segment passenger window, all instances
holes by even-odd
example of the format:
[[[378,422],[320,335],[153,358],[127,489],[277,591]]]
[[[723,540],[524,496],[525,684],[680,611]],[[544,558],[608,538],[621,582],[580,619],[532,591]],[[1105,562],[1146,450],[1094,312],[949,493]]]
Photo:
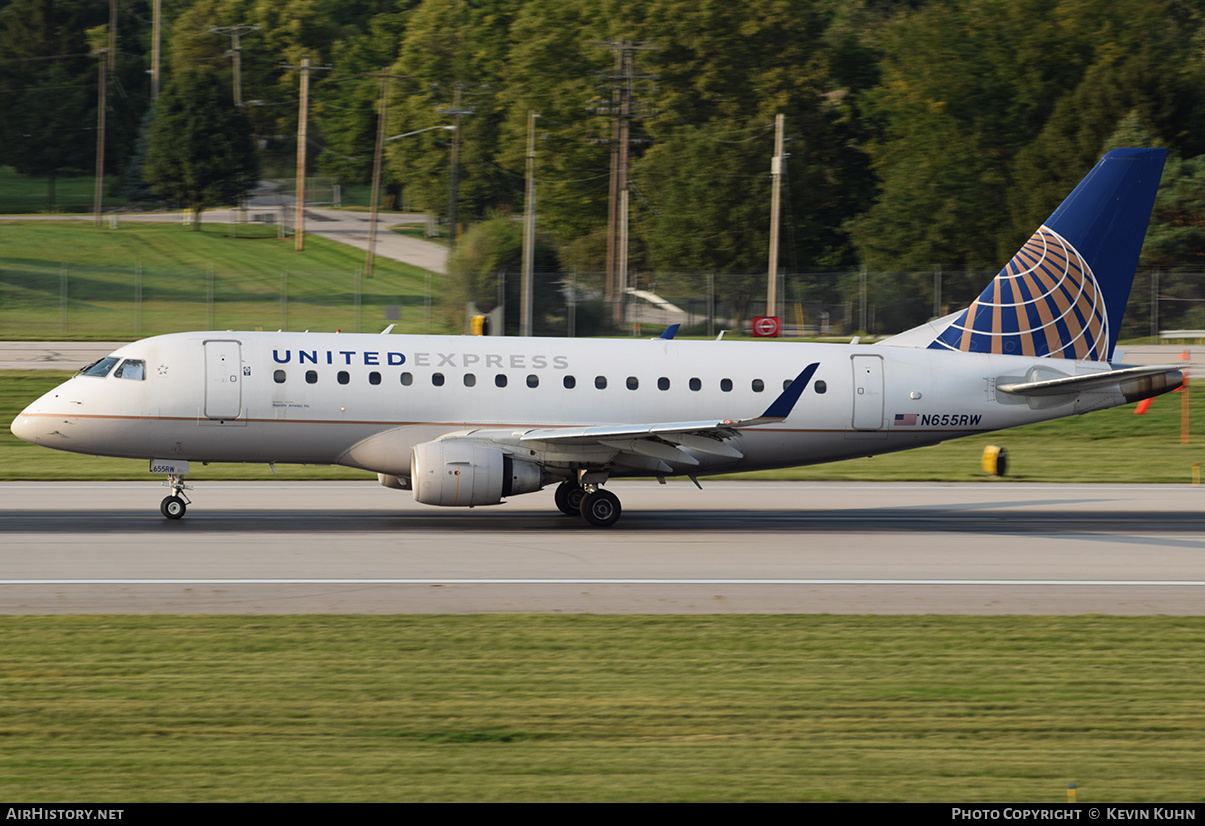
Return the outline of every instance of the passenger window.
[[[692,377],[689,381],[689,387],[691,391],[700,391],[702,384],[700,379],[696,377]]]
[[[535,374],[529,374],[526,379],[527,386],[530,388],[534,388],[538,387],[539,383],[539,377]]]
[[[380,385],[381,381],[381,376],[379,372],[371,371],[368,376],[370,385]]]
[[[432,376],[432,381],[433,385],[439,387],[444,385],[445,378],[442,373],[434,373]]]
[[[274,382],[278,384],[283,384],[286,380],[286,371],[278,369],[274,371],[273,378]]]
[[[403,386],[411,386],[413,382],[413,376],[408,372],[403,372],[400,376],[400,381]]]
[[[465,387],[471,387],[475,386],[476,381],[475,374],[465,374],[463,378],[463,382]]]
[[[662,391],[668,391],[671,385],[670,380],[666,377],[660,377],[658,380],[658,389]]]
[[[754,379],[752,382],[752,389],[754,393],[759,393],[764,391],[764,382],[760,379]]]
[[[308,370],[306,373],[305,378],[306,383],[311,384],[317,383],[318,379],[318,375],[316,371],[312,370]]]
[[[725,378],[720,381],[720,389],[724,392],[730,392],[733,387],[733,383],[731,379]]]
[[[350,380],[350,376],[348,371],[339,371],[337,375],[337,380],[340,385],[347,385]]]
[[[114,373],[114,377],[140,381],[144,379],[145,365],[143,360],[126,359],[117,369]]]
[[[607,380],[605,376],[597,376],[595,379],[595,385],[596,389],[606,389],[607,385]]]
[[[827,388],[826,382],[822,380],[817,380],[814,384],[814,389],[817,394],[823,394],[826,392]]]
[[[500,388],[504,388],[508,385],[508,380],[507,375],[503,374],[497,374],[495,377],[495,385]]]
[[[787,379],[783,381],[783,389],[785,390],[790,386],[793,381],[793,379]]]
[[[626,385],[629,390],[637,390],[639,386],[639,380],[635,377],[629,376],[626,381]]]
[[[574,389],[576,384],[575,376],[567,375],[563,379],[563,384],[566,389]]]
[[[110,356],[99,360],[80,371],[82,375],[98,377],[106,377],[120,359]]]

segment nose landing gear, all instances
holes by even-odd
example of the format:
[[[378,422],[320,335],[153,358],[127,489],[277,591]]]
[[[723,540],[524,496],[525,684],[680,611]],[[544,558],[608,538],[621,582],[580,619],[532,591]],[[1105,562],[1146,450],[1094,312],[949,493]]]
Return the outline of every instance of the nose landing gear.
[[[161,459],[153,459],[150,463],[150,472],[168,475],[168,480],[162,484],[170,489],[170,494],[162,500],[160,507],[161,515],[170,520],[178,520],[183,517],[190,502],[184,491],[192,488],[183,483],[182,478],[190,471],[190,465],[188,461]]]
[[[190,502],[184,491],[192,488],[183,484],[181,474],[169,474],[169,480],[163,484],[170,488],[171,494],[163,499],[160,506],[160,510],[163,516],[170,520],[177,520],[183,517]]]

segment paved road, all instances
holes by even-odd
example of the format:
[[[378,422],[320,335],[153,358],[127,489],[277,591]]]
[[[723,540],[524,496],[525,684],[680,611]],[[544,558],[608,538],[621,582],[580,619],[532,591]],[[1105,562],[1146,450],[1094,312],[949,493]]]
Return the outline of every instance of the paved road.
[[[702,493],[687,484],[613,484],[625,505],[624,519],[611,530],[595,530],[553,511],[550,492],[519,497],[500,507],[450,511],[416,505],[408,494],[365,483],[200,483],[186,519],[169,523],[156,512],[163,490],[146,483],[0,484],[0,613],[262,613],[592,612],[601,613],[844,613],[1205,614],[1205,487],[972,484],[705,483]]]

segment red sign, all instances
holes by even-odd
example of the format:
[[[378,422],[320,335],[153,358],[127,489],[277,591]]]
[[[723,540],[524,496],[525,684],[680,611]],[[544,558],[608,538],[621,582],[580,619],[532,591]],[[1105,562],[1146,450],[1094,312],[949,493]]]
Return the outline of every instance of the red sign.
[[[775,316],[759,316],[753,318],[752,331],[754,337],[779,337],[781,330],[781,322],[779,317]]]

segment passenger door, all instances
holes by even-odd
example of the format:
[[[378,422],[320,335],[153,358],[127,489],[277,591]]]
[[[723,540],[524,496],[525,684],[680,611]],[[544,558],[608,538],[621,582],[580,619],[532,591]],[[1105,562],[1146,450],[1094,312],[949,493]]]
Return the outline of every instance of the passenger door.
[[[211,340],[205,342],[205,414],[208,419],[224,420],[237,419],[241,412],[241,362],[240,341]]]

